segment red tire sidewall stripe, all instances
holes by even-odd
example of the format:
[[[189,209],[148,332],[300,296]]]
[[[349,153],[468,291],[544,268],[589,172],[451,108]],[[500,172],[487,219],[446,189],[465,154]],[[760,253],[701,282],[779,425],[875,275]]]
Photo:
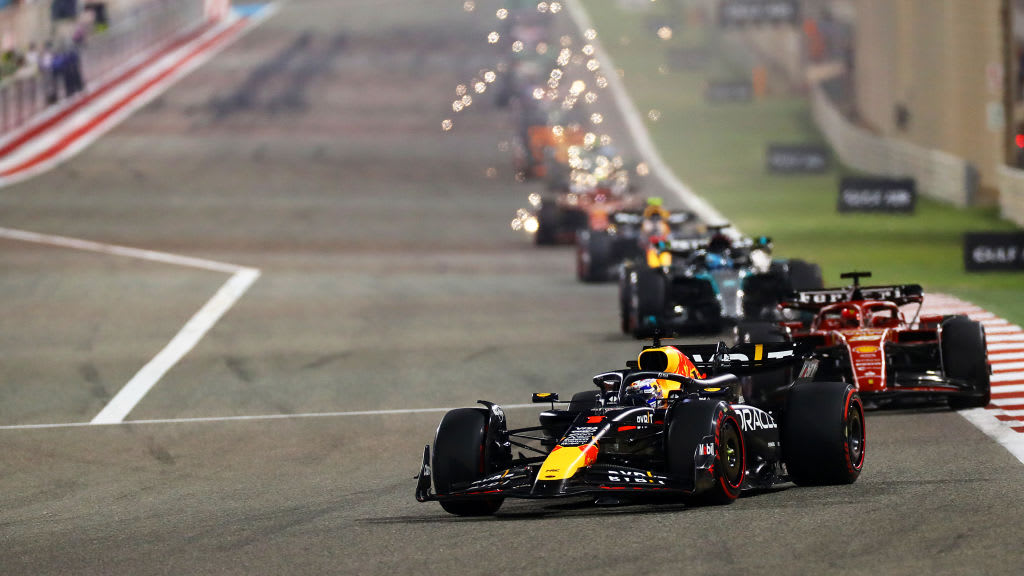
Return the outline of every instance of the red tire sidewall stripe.
[[[724,419],[731,420],[737,432],[737,437],[739,438],[740,462],[740,474],[736,484],[731,483],[727,478],[725,472],[726,467],[723,461],[723,451],[717,448],[717,457],[719,469],[719,479],[723,490],[733,498],[737,497],[745,477],[745,449],[741,426],[735,415],[722,412],[721,411],[717,420],[715,433],[716,439],[716,446],[721,446],[721,432],[724,425]]]
[[[858,462],[854,463],[851,458],[849,441],[844,442],[844,447],[845,461],[849,472],[854,473],[860,471],[863,465],[866,452],[866,430],[863,407],[862,403],[858,397],[854,398],[855,391],[851,389],[847,393],[844,403],[844,428],[849,419],[849,411],[851,404],[855,405],[860,421],[861,426],[860,439],[860,455]]]

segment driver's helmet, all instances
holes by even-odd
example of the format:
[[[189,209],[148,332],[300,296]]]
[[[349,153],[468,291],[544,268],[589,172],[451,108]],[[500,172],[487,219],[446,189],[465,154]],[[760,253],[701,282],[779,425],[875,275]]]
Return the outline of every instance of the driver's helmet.
[[[658,197],[647,198],[646,205],[642,215],[642,229],[645,234],[666,236],[670,231],[668,221],[671,215],[669,211],[662,206],[662,199]]]
[[[711,252],[707,254],[705,258],[705,265],[710,270],[715,270],[729,267],[729,260],[720,254]]]
[[[842,323],[844,327],[859,327],[859,315],[856,309],[852,308],[844,308],[841,312]]]
[[[628,405],[639,406],[647,406],[653,408],[658,407],[664,399],[665,393],[661,385],[657,379],[643,379],[632,383],[626,388],[624,396],[624,403]]]
[[[732,242],[730,238],[724,234],[720,233],[717,233],[710,239],[708,247],[709,252],[720,253],[724,253],[731,248]]]

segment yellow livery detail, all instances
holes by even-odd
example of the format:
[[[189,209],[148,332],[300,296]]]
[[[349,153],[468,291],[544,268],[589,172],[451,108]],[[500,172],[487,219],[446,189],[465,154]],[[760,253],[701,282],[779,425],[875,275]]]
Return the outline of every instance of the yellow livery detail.
[[[583,446],[573,447],[556,446],[544,461],[538,479],[543,481],[562,480],[569,479],[581,468],[589,467],[596,460],[598,449],[594,442]]]

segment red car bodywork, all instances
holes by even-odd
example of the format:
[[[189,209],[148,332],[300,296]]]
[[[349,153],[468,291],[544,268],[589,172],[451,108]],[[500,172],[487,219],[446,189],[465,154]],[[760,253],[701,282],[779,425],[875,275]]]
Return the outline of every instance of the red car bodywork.
[[[826,379],[840,379],[852,382],[864,398],[893,399],[916,397],[931,398],[977,394],[982,383],[972,383],[947,375],[942,345],[944,316],[917,316],[924,299],[923,291],[919,285],[894,286],[855,287],[801,292],[779,305],[783,318],[802,317],[800,321],[782,321],[792,341],[806,343],[821,363],[819,370],[827,373]],[[918,305],[912,318],[908,319],[900,307]]]

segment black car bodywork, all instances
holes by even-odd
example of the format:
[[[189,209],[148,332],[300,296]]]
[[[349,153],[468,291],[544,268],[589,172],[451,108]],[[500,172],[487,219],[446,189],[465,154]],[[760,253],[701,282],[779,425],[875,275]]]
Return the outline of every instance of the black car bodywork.
[[[577,271],[577,279],[583,282],[601,282],[612,281],[619,277],[620,269],[624,262],[637,260],[642,257],[649,242],[644,230],[644,218],[642,210],[623,210],[611,214],[601,226],[591,226],[578,232],[576,239]],[[696,236],[696,218],[693,212],[678,210],[669,213],[665,223],[671,238],[691,238]]]
[[[535,394],[534,402],[552,401],[552,408],[541,413],[538,426],[509,430],[504,412],[497,405],[482,401],[483,407],[457,409],[445,414],[432,445],[425,448],[415,497],[420,501],[439,501],[446,511],[460,515],[493,514],[506,498],[546,498],[613,495],[617,497],[666,496],[694,503],[730,503],[743,490],[768,487],[790,481],[800,484],[838,484],[854,482],[863,466],[865,442],[863,408],[853,386],[837,383],[824,386],[797,380],[758,406],[742,401],[737,375],[801,362],[794,344],[754,344],[727,349],[722,345],[676,347],[691,357],[698,368],[719,373],[711,378],[694,378],[642,368],[658,367],[658,362],[630,363],[629,368],[595,375],[597,390],[575,394],[569,405],[555,409],[555,394]],[[626,392],[631,383],[648,378],[672,380],[680,385],[661,406],[632,405]],[[664,348],[648,348],[653,359]]]
[[[682,334],[696,332],[717,332],[726,325],[769,315],[784,296],[795,290],[819,288],[822,284],[820,268],[815,264],[795,259],[789,260],[773,259],[771,240],[763,236],[755,240],[744,237],[723,238],[716,229],[715,234],[703,238],[670,240],[649,251],[647,258],[636,258],[623,266],[619,284],[619,304],[622,331],[640,338],[650,338],[656,331],[665,334]]]

